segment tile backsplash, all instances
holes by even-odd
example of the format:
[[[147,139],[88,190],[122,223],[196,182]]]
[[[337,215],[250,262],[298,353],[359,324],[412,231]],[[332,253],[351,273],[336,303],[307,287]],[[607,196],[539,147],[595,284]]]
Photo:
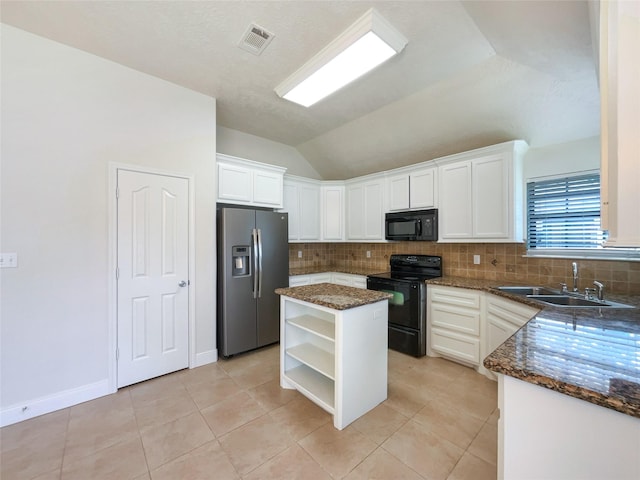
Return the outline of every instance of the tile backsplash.
[[[596,280],[603,282],[607,291],[623,294],[640,294],[640,262],[601,260],[587,260],[540,258],[525,257],[526,247],[522,244],[445,244],[430,242],[396,242],[392,243],[323,243],[289,244],[289,268],[341,267],[347,269],[370,269],[387,271],[391,253],[439,255],[443,258],[444,275],[523,282],[539,285],[557,286],[562,281],[572,286],[571,262],[576,261],[579,267],[579,281],[578,286],[582,290]],[[474,255],[480,255],[480,265],[473,264]],[[298,258],[298,251],[302,251],[302,258]],[[371,256],[367,259],[367,250]]]

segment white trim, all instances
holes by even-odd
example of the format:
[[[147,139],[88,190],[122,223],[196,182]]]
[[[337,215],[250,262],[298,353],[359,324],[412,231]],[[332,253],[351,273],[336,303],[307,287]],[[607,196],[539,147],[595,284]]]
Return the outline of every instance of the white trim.
[[[0,427],[6,426],[55,411],[65,408],[113,393],[110,388],[108,378],[104,380],[59,392],[46,396],[12,405],[0,411]]]
[[[575,259],[607,260],[612,261],[640,261],[640,249],[633,249],[625,250],[621,248],[607,248],[605,249],[528,249],[524,257],[533,258],[552,258]]]
[[[108,274],[108,387],[108,394],[117,391],[117,361],[116,357],[117,341],[117,283],[116,279],[117,257],[117,201],[116,197],[117,177],[118,170],[122,170],[182,178],[188,180],[189,202],[188,210],[189,226],[188,259],[189,275],[188,316],[189,344],[189,368],[193,368],[198,365],[196,350],[195,300],[195,187],[194,176],[187,174],[138,165],[108,162],[108,239],[109,243],[108,252],[109,265]]]
[[[562,173],[551,175],[540,176],[532,177],[528,177],[524,179],[525,187],[527,183],[534,182],[553,180],[570,177],[593,174],[600,174],[600,169],[590,169],[588,170],[582,170]]]
[[[218,358],[218,349],[214,349],[208,351],[196,353],[194,356],[194,361],[190,368],[194,368],[198,367],[212,363],[217,362]]]

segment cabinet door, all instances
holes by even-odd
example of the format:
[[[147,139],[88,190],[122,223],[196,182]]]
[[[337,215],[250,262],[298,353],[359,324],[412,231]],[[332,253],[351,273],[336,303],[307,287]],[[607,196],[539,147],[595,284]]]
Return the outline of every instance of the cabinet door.
[[[389,196],[389,211],[406,210],[410,208],[410,181],[408,173],[387,178],[387,188]]]
[[[280,174],[264,171],[256,170],[253,173],[253,202],[256,204],[261,204],[276,207],[282,207],[283,203],[283,194],[282,190],[283,176]]]
[[[436,208],[436,168],[429,168],[412,173],[409,178],[409,205],[411,209],[432,208]]]
[[[249,203],[252,201],[252,170],[241,166],[229,165],[222,163],[218,163],[218,200],[230,202]]]
[[[440,198],[439,219],[439,232],[442,239],[472,238],[473,234],[472,221],[472,200],[471,161],[465,161],[441,166],[438,172],[440,184],[439,193]]]
[[[365,238],[368,240],[380,240],[384,238],[384,223],[383,200],[383,181],[369,183],[365,185]]]
[[[356,239],[365,239],[365,220],[364,216],[365,208],[365,192],[364,185],[351,185],[347,187],[347,239],[351,240]]]
[[[300,227],[299,236],[301,240],[320,240],[320,187],[316,185],[312,185],[300,184],[298,188],[299,206],[299,223]]]
[[[474,238],[509,238],[510,197],[509,190],[509,165],[504,155],[499,154],[473,160],[472,183],[473,222]]]
[[[298,187],[294,184],[286,182],[284,185],[283,204],[283,210],[288,213],[288,237],[290,241],[300,240],[299,239],[300,234],[299,225],[300,212],[298,198]]]
[[[322,186],[322,236],[323,240],[340,241],[344,240],[344,186]]]
[[[488,355],[501,345],[505,341],[518,330],[518,327],[495,316],[489,314],[487,317],[487,336],[486,343],[487,349],[486,354]]]

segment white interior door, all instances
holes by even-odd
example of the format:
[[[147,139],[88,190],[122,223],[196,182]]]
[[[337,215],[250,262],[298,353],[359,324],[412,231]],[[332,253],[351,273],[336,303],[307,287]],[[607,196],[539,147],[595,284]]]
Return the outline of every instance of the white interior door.
[[[117,334],[118,351],[117,385],[121,387],[188,367],[188,295],[188,207],[188,179],[119,169],[117,177],[118,188],[117,227],[117,255],[118,269],[117,292]]]

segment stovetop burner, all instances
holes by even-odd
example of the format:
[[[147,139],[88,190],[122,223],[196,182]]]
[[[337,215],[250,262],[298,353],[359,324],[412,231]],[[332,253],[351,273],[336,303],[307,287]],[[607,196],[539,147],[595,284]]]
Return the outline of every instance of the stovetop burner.
[[[371,277],[384,278],[402,281],[421,281],[442,276],[442,261],[440,256],[396,254],[391,256],[390,261],[390,271],[372,275],[368,275]]]

